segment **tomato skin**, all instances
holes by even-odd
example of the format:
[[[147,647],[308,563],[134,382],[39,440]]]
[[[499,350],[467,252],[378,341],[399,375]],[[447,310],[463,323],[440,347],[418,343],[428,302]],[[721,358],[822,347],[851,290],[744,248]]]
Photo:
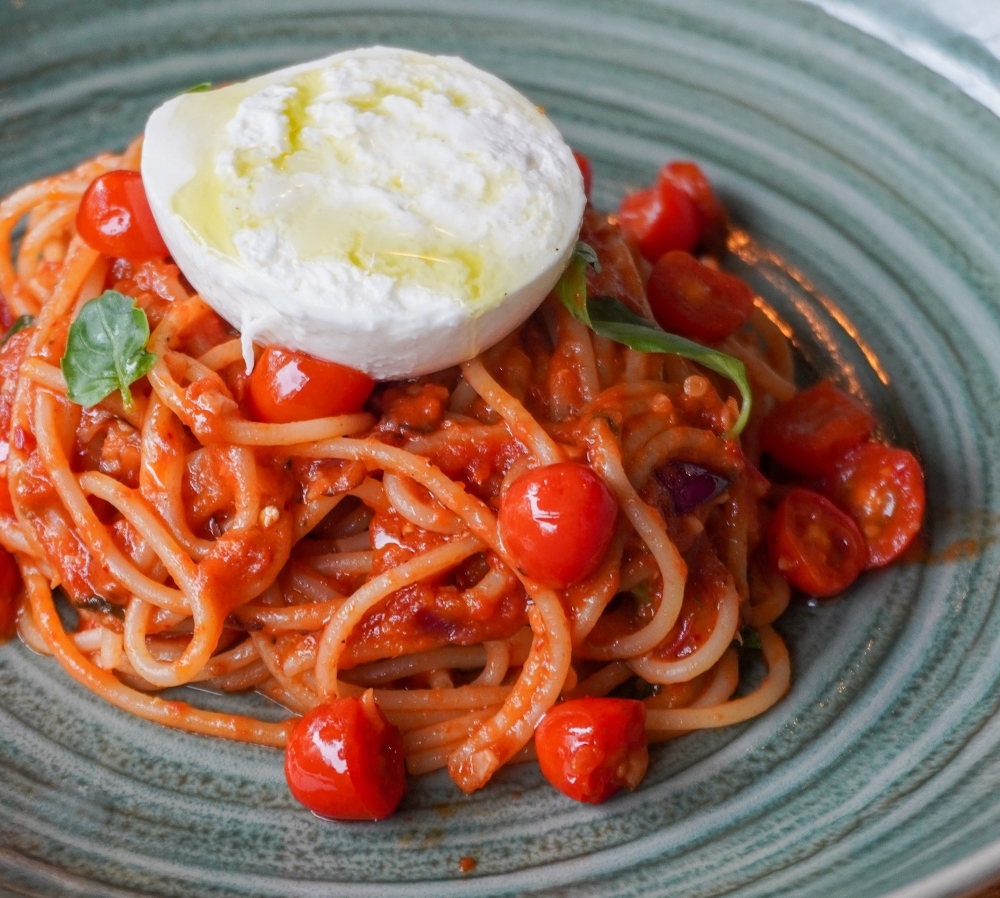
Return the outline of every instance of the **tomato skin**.
[[[583,179],[586,198],[590,203],[592,184],[592,167],[588,157],[579,152],[574,150],[573,155],[581,172]]]
[[[385,719],[370,690],[362,698],[344,697],[326,702],[302,717],[293,730],[286,745],[285,768],[286,779],[293,795],[298,801],[320,816],[341,820],[383,820],[394,812],[406,789],[406,778],[402,738],[398,730]]]
[[[539,765],[545,778],[557,789],[575,800],[592,804],[602,803],[624,786],[635,790],[645,774],[648,764],[647,736],[645,726],[645,706],[638,700],[587,697],[564,702],[551,708],[535,729],[535,743]]]
[[[822,483],[823,492],[852,517],[859,527],[866,544],[866,569],[881,567],[893,561],[905,551],[921,527],[926,504],[924,477],[920,464],[910,452],[869,441],[856,448],[839,460],[832,472]]]
[[[516,478],[507,488],[501,497],[498,520],[501,539],[520,569],[529,577],[547,586],[563,588],[593,573],[599,566],[614,534],[618,511],[617,499],[603,480],[587,465],[575,462],[563,462],[530,470]]]
[[[783,466],[796,473],[809,477],[825,475],[848,452],[866,441],[875,427],[875,418],[858,400],[824,380],[771,411],[761,424],[761,447]]]
[[[17,595],[21,585],[20,571],[13,555],[0,547],[0,641],[10,638],[14,635],[16,628]]]
[[[724,242],[727,218],[725,209],[713,190],[709,181],[699,166],[695,162],[678,160],[670,162],[662,168],[658,176],[660,181],[667,180],[672,182],[689,194],[694,201],[697,213],[699,231],[697,245],[713,249],[721,249]]]
[[[767,543],[771,558],[778,570],[793,587],[808,595],[820,598],[836,595],[848,587],[864,569],[866,554],[864,538],[853,519],[824,496],[807,489],[797,488],[789,492],[773,512],[767,531]]]
[[[105,173],[94,180],[83,194],[76,218],[76,229],[81,238],[94,249],[106,255],[134,260],[143,260],[168,257],[169,251],[160,234],[148,202],[140,174],[133,171],[118,170]]]
[[[754,295],[750,287],[737,277],[704,265],[687,252],[675,251],[663,254],[654,264],[647,286],[647,295],[656,320],[665,330],[696,341],[714,343],[724,338],[744,324],[754,308]]]
[[[252,412],[257,420],[273,423],[285,423],[360,412],[376,383],[363,372],[335,363],[315,358],[305,353],[269,345],[257,361],[251,374],[249,384],[249,395]]]
[[[691,251],[698,242],[699,232],[697,207],[691,196],[671,181],[661,181],[651,187],[628,195],[623,199],[618,212],[618,221],[628,240],[637,246],[645,258],[654,263],[663,253],[673,250]]]

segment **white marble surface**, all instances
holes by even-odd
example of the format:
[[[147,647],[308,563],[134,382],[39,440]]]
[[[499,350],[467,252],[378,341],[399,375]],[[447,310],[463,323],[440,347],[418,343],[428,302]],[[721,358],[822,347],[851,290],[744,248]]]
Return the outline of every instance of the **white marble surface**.
[[[1000,59],[1000,0],[879,0],[807,0],[819,6],[831,15],[891,44],[918,61],[952,81],[968,94],[1000,116],[1000,77],[993,77],[966,61],[944,43],[931,39],[914,27],[914,20],[931,16],[943,25],[980,43]]]

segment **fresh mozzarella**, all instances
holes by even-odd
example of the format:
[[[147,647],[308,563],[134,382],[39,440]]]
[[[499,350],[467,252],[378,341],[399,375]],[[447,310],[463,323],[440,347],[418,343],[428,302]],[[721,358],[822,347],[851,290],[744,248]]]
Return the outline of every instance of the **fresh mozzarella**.
[[[380,379],[419,375],[470,359],[520,324],[550,291],[572,253],[585,203],[582,179],[570,149],[544,114],[509,85],[459,59],[380,47],[346,52],[211,91],[180,95],[157,109],[146,124],[142,176],[154,215],[173,257],[203,298],[242,332],[248,367],[253,365],[252,342],[274,343],[356,368]]]

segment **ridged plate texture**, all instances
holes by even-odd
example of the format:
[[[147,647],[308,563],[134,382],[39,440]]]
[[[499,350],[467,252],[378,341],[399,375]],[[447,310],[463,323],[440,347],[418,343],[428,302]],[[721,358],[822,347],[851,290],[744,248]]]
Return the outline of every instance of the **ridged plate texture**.
[[[76,687],[53,663],[12,642],[0,650],[0,894],[43,896],[256,896],[617,896],[879,896],[910,887],[908,894],[947,896],[1000,868],[1000,541],[1000,121],[937,75],[806,4],[757,0],[414,0],[173,0],[169,2],[3,0],[0,10],[0,194],[101,150],[123,147],[158,101],[197,82],[229,80],[340,49],[380,43],[460,55],[510,81],[547,109],[569,140],[594,160],[596,204],[613,207],[628,186],[645,183],[668,156],[702,161],[749,238],[734,263],[795,327],[804,360],[853,384],[876,407],[887,435],[919,450],[927,471],[930,503],[925,544],[910,562],[862,579],[845,600],[817,607],[797,605],[779,627],[792,646],[795,682],[790,696],[762,719],[728,730],[696,735],[656,748],[642,789],[594,809],[562,799],[529,766],[505,771],[481,792],[464,798],[442,773],[415,783],[396,817],[377,826],[322,823],[293,802],[284,784],[279,752],[181,734],[130,718]],[[471,874],[459,870],[463,856],[477,861]]]

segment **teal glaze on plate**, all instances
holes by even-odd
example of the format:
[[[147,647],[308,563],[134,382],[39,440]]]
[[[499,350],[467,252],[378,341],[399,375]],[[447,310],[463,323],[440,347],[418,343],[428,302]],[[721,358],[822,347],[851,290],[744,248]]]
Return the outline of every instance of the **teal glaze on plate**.
[[[796,329],[800,351],[816,367],[855,385],[876,406],[887,435],[919,448],[929,477],[928,559],[864,577],[843,602],[793,609],[779,626],[792,648],[794,683],[790,696],[763,718],[732,729],[697,734],[655,749],[642,789],[592,809],[561,798],[531,766],[503,770],[485,790],[465,798],[442,772],[414,782],[396,818],[374,826],[323,823],[292,802],[278,752],[173,732],[125,715],[74,685],[53,662],[11,642],[0,651],[0,894],[56,896],[407,896],[811,896],[950,895],[1000,870],[1000,227],[1000,121],[948,83],[879,43],[799,3],[728,0],[488,2],[237,2],[230,0],[167,3],[6,0],[0,6],[0,193],[128,141],[160,99],[203,80],[223,81],[354,46],[383,43],[462,55],[510,81],[545,107],[573,144],[593,158],[596,204],[613,207],[627,186],[644,184],[669,155],[702,160],[754,247],[784,259],[782,266],[744,254],[733,263]],[[225,699],[190,693],[196,701],[274,709],[251,697]],[[458,870],[465,855],[478,861],[472,875]]]

